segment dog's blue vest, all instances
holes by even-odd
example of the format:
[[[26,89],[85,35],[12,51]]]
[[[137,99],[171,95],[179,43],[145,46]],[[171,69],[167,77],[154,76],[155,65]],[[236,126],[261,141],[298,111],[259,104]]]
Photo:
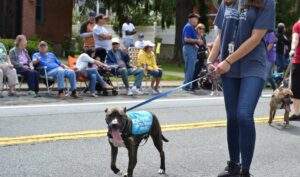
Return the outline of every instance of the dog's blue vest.
[[[132,134],[135,135],[141,135],[149,133],[153,122],[153,117],[151,113],[146,111],[131,111],[133,112],[128,112],[126,113],[128,117],[128,118],[132,120]]]

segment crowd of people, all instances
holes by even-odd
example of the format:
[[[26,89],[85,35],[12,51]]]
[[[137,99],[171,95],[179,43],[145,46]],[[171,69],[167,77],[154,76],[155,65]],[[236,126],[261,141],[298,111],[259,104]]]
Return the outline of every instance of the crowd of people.
[[[88,89],[92,97],[97,97],[96,85],[98,84],[103,89],[109,90],[114,88],[111,83],[107,83],[103,77],[103,71],[109,72],[112,76],[121,77],[128,95],[139,94],[143,94],[142,87],[143,77],[148,76],[152,77],[151,86],[151,93],[156,94],[160,93],[159,86],[163,73],[162,69],[157,64],[156,57],[154,53],[155,44],[150,41],[144,40],[144,35],[140,33],[136,42],[134,36],[137,32],[129,17],[127,17],[122,29],[123,36],[121,40],[113,36],[105,26],[109,18],[102,14],[96,16],[95,12],[90,12],[88,21],[82,24],[80,31],[80,35],[83,39],[83,48],[84,52],[77,57],[75,65],[71,67],[65,64],[52,52],[48,50],[48,44],[44,41],[40,41],[37,47],[38,51],[31,56],[26,49],[27,45],[27,40],[25,35],[18,35],[15,40],[15,46],[7,52],[5,45],[0,42],[0,97],[3,97],[3,90],[6,83],[8,90],[8,96],[20,96],[16,91],[16,87],[19,83],[18,75],[22,77],[26,80],[28,87],[28,94],[39,98],[39,88],[41,75],[46,75],[49,77],[54,78],[57,83],[58,97],[63,98],[67,96],[78,98],[77,89],[77,82],[79,77],[84,78],[89,82]],[[128,48],[135,48],[139,51],[137,55],[136,61],[132,62],[133,58],[129,55]],[[130,87],[129,78],[132,74],[136,80]],[[70,88],[67,88],[65,81],[67,79],[70,84]],[[41,72],[41,67],[46,72]]]

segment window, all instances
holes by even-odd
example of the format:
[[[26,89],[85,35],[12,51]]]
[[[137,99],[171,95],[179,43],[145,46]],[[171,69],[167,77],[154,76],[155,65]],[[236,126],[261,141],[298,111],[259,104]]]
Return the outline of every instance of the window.
[[[36,23],[39,24],[43,24],[44,20],[44,0],[37,0],[36,3]]]

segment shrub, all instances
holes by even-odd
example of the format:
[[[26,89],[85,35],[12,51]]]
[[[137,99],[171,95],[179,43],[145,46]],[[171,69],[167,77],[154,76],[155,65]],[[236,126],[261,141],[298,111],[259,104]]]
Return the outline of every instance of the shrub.
[[[38,45],[40,41],[39,39],[35,39],[33,40],[28,40],[27,47],[28,52],[31,57],[32,55],[32,54],[38,51]],[[15,46],[14,41],[15,43],[15,39],[0,39],[0,42],[3,43],[7,50],[8,51]],[[48,47],[49,51],[53,51],[53,49],[51,45],[51,44],[48,43]]]

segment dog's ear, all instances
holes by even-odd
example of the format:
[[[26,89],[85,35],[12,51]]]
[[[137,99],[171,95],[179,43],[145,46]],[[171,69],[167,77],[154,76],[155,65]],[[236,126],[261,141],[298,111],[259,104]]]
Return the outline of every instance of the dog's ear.
[[[111,113],[111,109],[107,108],[105,110],[106,115],[107,114]]]
[[[125,106],[123,109],[124,114],[125,113],[127,112],[127,108]]]

